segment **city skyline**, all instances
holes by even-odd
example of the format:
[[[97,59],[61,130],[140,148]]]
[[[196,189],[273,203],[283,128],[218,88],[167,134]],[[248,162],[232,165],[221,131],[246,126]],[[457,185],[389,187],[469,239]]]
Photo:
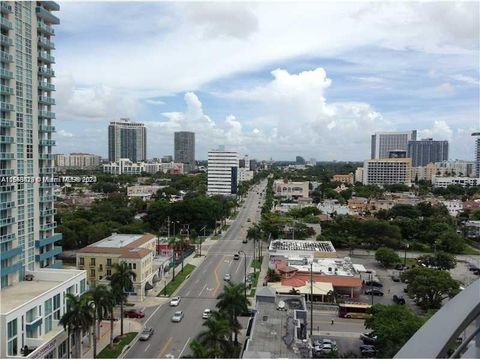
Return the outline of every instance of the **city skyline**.
[[[379,131],[399,131],[418,128],[420,138],[431,137],[450,141],[452,158],[472,159],[473,138],[469,134],[478,128],[478,38],[478,3],[427,3],[375,4],[374,12],[367,3],[340,4],[236,4],[232,6],[186,5],[179,3],[96,3],[75,4],[67,3],[62,10],[63,25],[57,35],[60,46],[58,53],[58,149],[61,153],[88,150],[105,156],[105,124],[122,117],[145,123],[155,140],[149,143],[147,152],[153,157],[168,153],[173,146],[172,132],[185,130],[197,133],[197,157],[205,159],[209,149],[221,143],[257,158],[292,159],[306,147],[310,149],[302,155],[320,160],[365,160],[369,153],[369,134]],[[114,77],[118,67],[125,67],[127,60],[132,76]],[[147,14],[139,29],[134,20],[137,13]],[[190,58],[199,54],[194,66],[187,66],[183,58]],[[144,70],[152,60],[157,64],[155,74]],[[353,39],[344,30],[348,28],[362,35]],[[278,24],[294,24],[299,28],[290,34],[283,33],[293,27]],[[458,34],[443,24],[457,23]],[[115,22],[108,15],[112,6],[116,7]],[[285,40],[281,49],[274,44],[277,37]],[[250,57],[246,48],[251,48],[257,55]],[[403,14],[401,22],[394,17],[399,11]],[[318,20],[338,18],[338,23]],[[136,50],[126,54],[125,49],[131,46]],[[88,55],[95,48],[95,61]],[[232,63],[229,54],[235,54],[236,61]],[[235,21],[225,21],[236,13]],[[83,12],[97,15],[82,17]],[[342,137],[342,151],[337,150]],[[105,27],[110,31],[96,31]],[[126,28],[118,24],[131,24]]]

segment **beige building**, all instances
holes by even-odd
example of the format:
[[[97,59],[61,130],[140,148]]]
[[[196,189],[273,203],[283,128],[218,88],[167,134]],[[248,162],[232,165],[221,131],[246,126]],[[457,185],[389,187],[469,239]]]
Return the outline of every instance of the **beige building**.
[[[55,167],[62,169],[94,169],[100,166],[101,157],[97,155],[85,153],[73,153],[69,154],[54,154]]]
[[[354,183],[354,177],[353,173],[348,173],[350,174],[338,174],[333,176],[331,180],[333,182],[339,182],[353,185]]]
[[[280,196],[289,199],[296,198],[294,199],[303,198],[308,198],[309,194],[309,182],[292,182],[287,179],[277,180],[273,183],[273,189],[276,196]]]
[[[411,177],[412,173],[411,158],[385,158],[383,159],[379,159],[365,160],[364,165],[363,184],[367,185],[372,184],[377,185],[400,184],[411,185]]]
[[[136,275],[133,284],[133,288],[129,292],[131,296],[136,296],[138,300],[143,301],[147,291],[153,287],[153,283],[158,282],[160,275],[158,269],[154,264],[154,258],[157,239],[154,235],[150,234],[139,235],[139,234],[114,234],[102,240],[81,249],[77,252],[76,257],[77,268],[83,270],[87,270],[87,281],[90,286],[94,286],[99,283],[104,283],[109,281],[114,271],[114,264],[125,262]]]
[[[130,198],[137,197],[135,198],[140,198],[143,200],[148,200],[160,190],[166,187],[167,186],[153,185],[133,185],[135,186],[131,186],[127,187],[127,196]]]
[[[413,167],[412,168],[412,181],[418,181],[422,180],[431,181],[436,174],[438,169],[436,165],[432,163],[430,163],[425,166]]]

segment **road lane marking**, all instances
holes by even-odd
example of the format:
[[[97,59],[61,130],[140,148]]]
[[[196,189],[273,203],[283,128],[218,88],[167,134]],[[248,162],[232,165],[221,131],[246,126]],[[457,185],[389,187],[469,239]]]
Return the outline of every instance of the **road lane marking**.
[[[184,295],[188,297],[190,294],[191,290],[190,290]]]
[[[182,358],[181,357],[187,346],[191,338],[189,337],[186,342],[183,348],[178,357],[178,358]]]
[[[164,353],[165,353],[173,339],[173,338],[171,335],[167,340],[167,341],[163,347],[160,351],[157,356],[157,358],[162,358]]]
[[[202,289],[199,294],[200,297],[201,295],[207,286],[207,282]]]
[[[148,344],[144,351],[145,353],[147,351],[150,346],[150,344]]]

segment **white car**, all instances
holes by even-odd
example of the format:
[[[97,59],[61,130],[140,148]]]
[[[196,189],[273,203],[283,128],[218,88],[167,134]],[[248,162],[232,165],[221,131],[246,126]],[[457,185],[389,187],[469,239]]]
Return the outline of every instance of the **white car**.
[[[210,309],[205,309],[203,312],[202,317],[203,319],[207,319],[211,316],[211,312],[212,313]]]
[[[183,311],[176,311],[172,317],[172,319],[171,317],[172,322],[181,322],[182,318],[183,320],[184,315]]]
[[[230,281],[231,279],[231,275],[228,273],[224,275],[224,281]]]
[[[178,306],[181,300],[181,298],[177,296],[175,297],[173,297],[170,302],[170,306]]]

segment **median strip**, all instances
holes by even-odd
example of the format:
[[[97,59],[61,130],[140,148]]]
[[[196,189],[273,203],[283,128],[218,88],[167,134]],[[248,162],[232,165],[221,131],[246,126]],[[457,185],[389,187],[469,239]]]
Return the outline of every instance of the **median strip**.
[[[175,279],[174,279],[167,284],[157,295],[157,297],[165,296],[171,296],[177,289],[189,276],[193,271],[195,268],[195,266],[190,264],[185,264],[183,272],[180,271],[177,275],[176,273]]]
[[[110,359],[119,357],[125,347],[130,344],[137,334],[137,332],[133,332],[122,335],[124,336],[117,336],[114,340],[113,346],[111,349],[109,344],[96,356],[99,358],[105,358]]]

